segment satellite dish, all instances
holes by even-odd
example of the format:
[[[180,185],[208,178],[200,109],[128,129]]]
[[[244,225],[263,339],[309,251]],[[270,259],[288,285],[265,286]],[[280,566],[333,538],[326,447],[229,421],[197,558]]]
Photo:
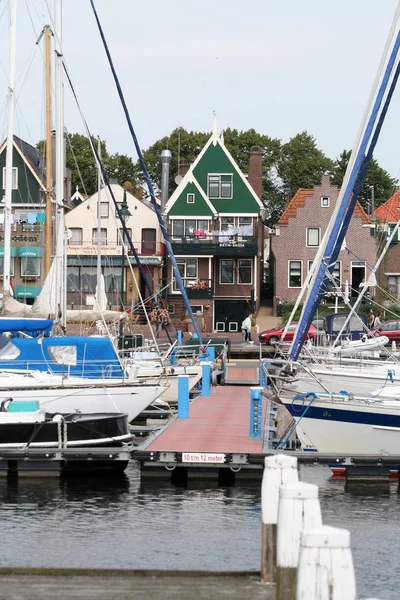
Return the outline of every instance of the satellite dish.
[[[183,178],[181,175],[177,175],[174,180],[177,185],[179,185],[181,182]]]
[[[69,229],[67,229],[66,234],[67,239],[70,240],[72,237],[72,231]]]

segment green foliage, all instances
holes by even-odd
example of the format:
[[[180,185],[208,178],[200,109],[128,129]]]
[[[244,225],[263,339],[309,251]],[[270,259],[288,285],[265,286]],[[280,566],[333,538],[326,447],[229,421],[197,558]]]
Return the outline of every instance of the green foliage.
[[[375,208],[380,204],[388,199],[397,189],[398,180],[390,176],[388,172],[379,166],[378,162],[373,158],[368,167],[364,183],[363,183],[358,200],[369,215],[371,211],[371,201],[372,193],[371,186],[374,190],[375,204]],[[341,187],[350,157],[350,151],[343,150],[339,157],[335,160],[332,173],[332,183]]]
[[[76,133],[74,134],[68,134],[68,138],[66,146],[66,165],[72,172],[72,189],[74,193],[77,185],[83,194],[90,196],[97,191],[97,172],[96,161],[91,148],[89,137]],[[109,154],[106,147],[106,143],[104,140],[100,142],[101,152],[101,158],[106,172],[109,178],[114,178],[122,185],[127,182],[131,182],[135,188],[137,170],[131,158],[125,155],[115,154]],[[46,143],[42,140],[37,145],[38,150],[44,154],[43,150]],[[97,148],[98,141],[94,136],[92,139],[93,145]]]
[[[322,153],[317,147],[315,138],[305,131],[291,138],[290,141],[282,146],[280,158],[277,163],[277,168],[278,174],[282,181],[283,190],[287,198],[292,198],[299,188],[311,188],[316,184],[320,183],[322,175],[333,168],[333,162]]]

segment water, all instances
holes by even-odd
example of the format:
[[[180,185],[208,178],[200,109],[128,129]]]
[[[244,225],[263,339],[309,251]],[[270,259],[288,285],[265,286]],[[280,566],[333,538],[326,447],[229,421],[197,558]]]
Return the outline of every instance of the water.
[[[139,473],[133,463],[122,478],[112,481],[106,479],[70,481],[21,479],[12,483],[0,482],[0,497],[2,513],[2,549],[0,566],[187,569],[216,570],[258,570],[260,550],[260,486],[220,487],[195,483],[181,489],[164,482],[140,483]],[[348,528],[351,532],[359,598],[376,596],[383,600],[399,598],[397,578],[393,576],[400,553],[400,500],[396,483],[362,486],[331,480],[329,469],[318,466],[301,468],[300,479],[319,485],[323,523]]]

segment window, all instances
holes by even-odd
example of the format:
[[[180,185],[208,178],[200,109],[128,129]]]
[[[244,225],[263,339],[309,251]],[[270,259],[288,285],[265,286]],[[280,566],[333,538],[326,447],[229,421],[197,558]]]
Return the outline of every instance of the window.
[[[193,193],[188,193],[187,196],[187,203],[190,204],[194,204],[195,202],[195,194]]]
[[[117,245],[121,245],[121,236],[125,244],[128,244],[128,238],[123,228],[121,228],[120,227],[117,241]],[[132,229],[128,228],[127,231],[128,235],[131,240],[132,237]]]
[[[238,276],[239,280],[238,283],[247,284],[252,284],[252,259],[238,259]]]
[[[77,365],[77,346],[47,346],[47,350],[49,354],[50,358],[59,364],[64,364],[73,366]]]
[[[233,176],[230,174],[222,175],[208,174],[208,198],[232,198],[233,192]]]
[[[100,239],[100,245],[107,245],[107,229],[105,228],[101,228]],[[92,239],[93,245],[97,245],[98,243],[98,232],[97,228],[93,228],[92,233]]]
[[[108,218],[109,216],[109,203],[107,202],[100,202],[100,218]]]
[[[41,259],[39,258],[25,257],[21,257],[21,277],[40,277],[40,273]]]
[[[104,267],[104,274],[105,292],[121,292],[121,269],[116,269],[112,267]]]
[[[67,267],[67,292],[78,292],[79,290],[79,267]]]
[[[195,314],[198,312],[203,312],[203,305],[191,305],[192,312]]]
[[[152,255],[156,254],[156,229],[152,228],[142,229],[142,247],[141,251],[143,255]]]
[[[204,237],[209,230],[209,221],[204,219],[199,220],[189,219],[173,219],[172,222],[172,235],[174,238],[193,237]]]
[[[339,261],[337,261],[332,272],[332,275],[335,280],[335,283],[338,285],[342,284],[341,283],[341,262]]]
[[[221,231],[228,231],[229,229],[234,227],[234,217],[221,217]]]
[[[220,284],[234,284],[234,264],[233,260],[227,259],[220,259]]]
[[[307,228],[307,247],[318,247],[320,243],[320,228]]]
[[[328,197],[321,197],[321,207],[329,207],[330,205],[330,198]]]
[[[18,189],[18,168],[13,166],[12,171],[12,189],[14,190]],[[6,169],[7,168],[3,167],[3,188],[5,191],[6,177]]]
[[[197,272],[198,274],[198,263],[197,259],[177,259],[177,266],[185,287],[192,280],[196,281],[198,277]],[[176,280],[174,276],[174,290],[179,291]]]
[[[97,279],[97,267],[81,267],[81,291],[85,293],[95,293],[96,289]]]
[[[0,277],[2,278],[4,274],[4,258],[2,255],[0,258]],[[14,257],[10,257],[10,276],[13,277],[14,277]]]
[[[82,232],[82,228],[69,228],[70,234],[71,236],[69,240],[69,245],[82,245],[82,237],[83,239]]]
[[[301,287],[302,269],[302,261],[292,260],[294,261],[289,261],[289,287],[292,288]]]
[[[238,222],[239,227],[243,226],[247,226],[252,225],[252,217],[239,217]]]

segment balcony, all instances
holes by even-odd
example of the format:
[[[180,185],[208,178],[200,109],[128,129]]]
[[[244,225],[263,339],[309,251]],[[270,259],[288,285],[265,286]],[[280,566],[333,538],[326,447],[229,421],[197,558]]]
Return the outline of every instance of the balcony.
[[[172,247],[175,254],[180,255],[192,255],[233,256],[237,255],[246,256],[255,256],[258,252],[258,246],[257,235],[247,236],[236,234],[229,235],[222,232],[206,232],[205,234],[199,235],[176,237],[171,238]]]
[[[213,297],[213,284],[212,280],[205,279],[187,278],[181,278],[188,297],[190,299],[209,299]],[[172,283],[170,290],[175,292],[179,292],[179,289],[175,281],[172,287]]]

